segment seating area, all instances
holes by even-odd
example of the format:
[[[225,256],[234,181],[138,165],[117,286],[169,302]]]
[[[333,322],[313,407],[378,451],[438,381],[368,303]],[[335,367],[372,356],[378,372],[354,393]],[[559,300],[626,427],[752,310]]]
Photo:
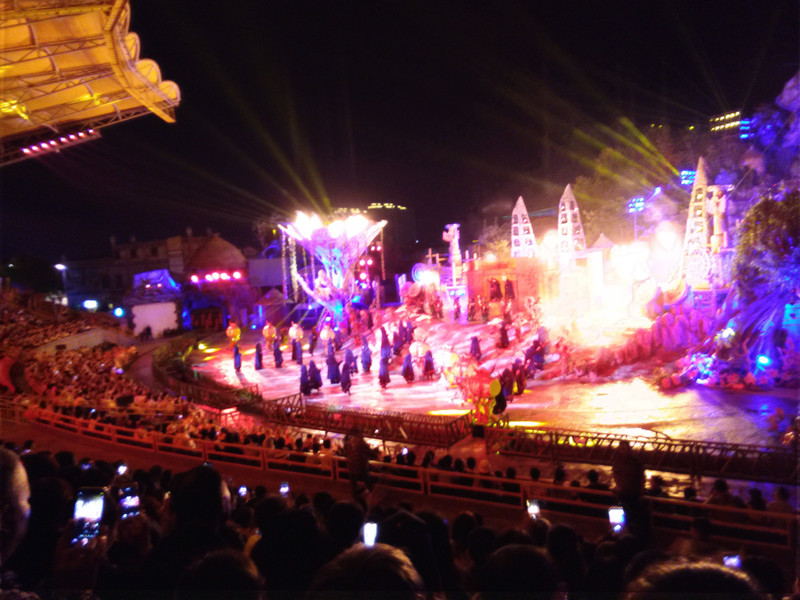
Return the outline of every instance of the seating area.
[[[609,471],[555,465],[551,476],[534,467],[520,475],[500,457],[453,456],[447,448],[404,447],[399,444],[368,445],[357,432],[343,436],[243,419],[228,422],[220,411],[190,402],[184,397],[152,391],[124,376],[125,352],[100,347],[26,358],[25,376],[33,392],[8,394],[0,398],[0,415],[4,424],[22,423],[92,443],[93,453],[83,458],[61,448],[4,440],[1,454],[5,505],[16,506],[17,537],[3,548],[1,588],[50,596],[64,589],[86,591],[102,599],[141,597],[167,598],[210,597],[289,598],[343,598],[340,580],[351,586],[368,585],[351,570],[365,568],[378,579],[358,597],[515,598],[522,592],[539,597],[632,598],[646,582],[669,571],[703,578],[711,592],[736,590],[742,597],[781,598],[791,593],[794,580],[787,558],[797,554],[797,515],[789,490],[777,487],[770,503],[756,486],[745,503],[720,478],[704,497],[690,486],[680,498],[671,496],[656,475],[636,498],[621,493]],[[105,507],[96,536],[74,545],[73,505],[81,490],[101,488]],[[123,458],[133,452],[150,460],[149,468],[126,471]],[[364,523],[377,523],[376,546],[364,546]],[[622,507],[625,521],[617,529],[609,524],[609,507]],[[177,457],[193,467],[179,473],[163,467]],[[139,514],[129,511],[132,496],[138,499]],[[291,491],[282,493],[277,481],[287,481]],[[30,496],[30,518],[23,507]]]

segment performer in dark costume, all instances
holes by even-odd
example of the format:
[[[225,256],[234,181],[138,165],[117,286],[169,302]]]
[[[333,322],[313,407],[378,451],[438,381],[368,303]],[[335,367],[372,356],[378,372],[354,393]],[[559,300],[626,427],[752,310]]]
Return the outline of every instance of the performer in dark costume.
[[[362,371],[365,373],[369,373],[371,369],[372,361],[372,356],[371,351],[365,339],[364,339],[361,351],[361,359]]]
[[[477,336],[473,336],[471,339],[470,352],[469,351],[470,356],[476,360],[476,361],[480,362],[482,354],[480,347],[479,341]]]
[[[348,365],[351,373],[357,374],[358,372],[357,361],[351,349],[345,349],[344,360],[344,364]]]
[[[310,360],[308,367],[308,373],[310,385],[313,390],[319,390],[322,386],[322,377],[320,371],[313,360]]]
[[[425,378],[430,380],[435,377],[435,369],[434,362],[431,350],[427,350],[424,356],[423,374]]]
[[[388,368],[388,357],[382,356],[380,360],[379,373],[379,383],[382,389],[385,389],[390,382],[390,378]]]
[[[500,326],[499,333],[499,337],[497,347],[501,349],[506,349],[509,345],[509,339],[507,329],[505,323]]]
[[[301,365],[300,370],[300,393],[306,396],[310,395],[312,390],[307,368],[305,365]]]
[[[236,372],[240,372],[241,370],[242,356],[240,352],[238,344],[234,346],[234,367]]]
[[[327,377],[332,384],[340,383],[341,377],[339,366],[339,362],[338,362],[333,354],[330,354],[326,360],[327,368]]]
[[[345,362],[342,368],[340,385],[343,392],[349,395],[352,384],[350,374],[350,366]]]
[[[408,384],[412,383],[415,379],[415,375],[413,367],[412,358],[410,353],[407,353],[405,356],[402,367],[402,375]]]
[[[275,365],[276,369],[282,367],[283,359],[281,350],[280,345],[280,339],[277,335],[273,342],[273,350]]]
[[[259,341],[256,345],[255,354],[255,363],[254,365],[256,370],[260,370],[263,369],[263,353],[262,346]]]

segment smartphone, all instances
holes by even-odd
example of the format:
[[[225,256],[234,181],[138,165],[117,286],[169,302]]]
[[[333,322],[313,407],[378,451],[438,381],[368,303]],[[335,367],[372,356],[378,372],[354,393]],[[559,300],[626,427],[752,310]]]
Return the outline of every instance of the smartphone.
[[[625,513],[623,507],[619,506],[613,506],[608,509],[609,518],[609,522],[614,533],[619,533],[623,528],[625,524]]]
[[[530,517],[534,519],[538,518],[540,514],[540,506],[538,500],[534,500],[528,499],[526,502],[527,506],[527,510]]]
[[[401,451],[401,454],[405,456],[406,455],[408,454],[408,449],[407,447],[403,447]]]
[[[735,569],[741,569],[741,559],[740,555],[727,555],[723,557],[723,562],[724,566]]]
[[[122,476],[123,476],[127,473],[128,469],[128,467],[125,463],[121,463],[117,468],[117,475]]]
[[[239,496],[242,497],[246,496],[248,491],[247,486],[243,485],[239,487],[238,492]]]
[[[78,491],[74,507],[73,518],[75,522],[75,528],[71,542],[74,545],[85,545],[99,534],[101,521],[105,506],[105,494],[103,488],[83,488]]]
[[[377,537],[378,527],[377,523],[373,522],[366,522],[363,526],[363,538],[365,546],[374,546]]]
[[[132,485],[120,489],[119,494],[120,518],[124,520],[138,515],[140,511],[140,500],[138,488],[138,485]]]
[[[282,496],[287,497],[289,494],[290,489],[289,484],[288,482],[282,482],[280,485],[279,491]]]

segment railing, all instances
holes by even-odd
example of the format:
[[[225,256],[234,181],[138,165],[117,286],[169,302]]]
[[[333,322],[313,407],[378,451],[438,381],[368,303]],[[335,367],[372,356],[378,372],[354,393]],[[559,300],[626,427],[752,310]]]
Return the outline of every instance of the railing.
[[[456,417],[452,417],[363,409],[349,409],[311,404],[305,401],[301,394],[294,394],[282,398],[258,401],[254,399],[240,405],[240,411],[257,414],[266,420],[286,425],[330,432],[345,433],[357,430],[366,437],[407,444],[440,447],[449,447],[471,434],[472,418],[471,413]]]
[[[5,422],[29,419],[34,423],[127,448],[134,447],[164,455],[183,456],[202,462],[229,464],[288,477],[298,474],[330,481],[345,481],[349,479],[346,460],[338,456],[325,456],[270,449],[258,446],[196,440],[176,442],[174,435],[130,429],[67,416],[47,410],[31,409],[24,418],[21,409],[8,402],[0,402],[0,414]],[[376,462],[369,462],[369,476],[372,482],[401,491],[427,496],[487,504],[521,511],[527,498],[538,500],[545,515],[566,516],[607,521],[607,507],[617,504],[617,497],[609,491],[559,486],[546,483]],[[792,551],[796,549],[797,513],[775,513],[688,502],[666,498],[645,497],[652,526],[659,530],[680,533],[688,532],[693,517],[704,515],[711,519],[714,538],[733,543],[749,542]]]
[[[648,469],[688,474],[694,476],[707,476],[791,484],[798,478],[798,458],[789,448],[717,442],[669,439],[662,437],[653,438],[571,430],[531,430],[520,428],[486,428],[486,448],[503,454],[565,462],[575,462],[595,464],[613,464],[619,443],[624,440],[629,442],[633,451]]]

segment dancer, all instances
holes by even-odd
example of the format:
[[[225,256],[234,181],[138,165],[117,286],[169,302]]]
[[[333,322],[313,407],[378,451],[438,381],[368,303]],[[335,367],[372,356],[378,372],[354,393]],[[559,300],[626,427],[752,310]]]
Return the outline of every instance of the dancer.
[[[309,360],[308,373],[310,385],[312,390],[319,390],[322,386],[322,377],[320,371],[313,360]]]
[[[348,365],[351,373],[358,374],[357,361],[351,349],[345,349],[344,360],[344,364]]]
[[[482,354],[479,341],[477,336],[473,336],[471,339],[471,342],[469,354],[473,358],[478,362],[480,362]]]
[[[301,365],[300,370],[300,393],[305,396],[310,396],[312,389],[307,367],[305,365]]]
[[[238,344],[234,346],[234,367],[236,372],[240,372],[241,370],[242,357],[239,348]]]
[[[316,326],[312,326],[310,334],[309,349],[309,355],[313,356],[319,337],[319,335]]]
[[[380,360],[379,369],[379,383],[382,389],[386,389],[387,386],[390,382],[390,378],[388,368],[388,357],[382,355]]]
[[[339,367],[339,363],[336,359],[334,354],[330,353],[326,359],[327,369],[327,377],[331,384],[338,384],[341,380],[341,376]]]
[[[350,366],[346,361],[342,368],[340,385],[343,392],[350,395],[351,384],[352,385],[350,373]]]
[[[423,375],[426,379],[432,380],[435,376],[436,371],[431,350],[427,350],[424,356]]]
[[[273,341],[273,351],[275,366],[277,368],[282,368],[283,359],[280,344],[280,337],[276,336]]]
[[[497,347],[501,349],[506,349],[509,345],[509,339],[507,330],[505,322],[499,327],[499,338],[497,343]]]
[[[372,358],[372,354],[368,344],[367,343],[365,338],[362,338],[363,342],[361,353],[361,358],[362,372],[367,373],[371,372]]]
[[[407,353],[405,356],[402,367],[402,375],[408,384],[412,383],[415,379],[415,375],[413,367],[411,354]]]
[[[256,370],[263,370],[263,351],[262,346],[260,342],[257,342],[255,350],[255,363],[254,365]]]

